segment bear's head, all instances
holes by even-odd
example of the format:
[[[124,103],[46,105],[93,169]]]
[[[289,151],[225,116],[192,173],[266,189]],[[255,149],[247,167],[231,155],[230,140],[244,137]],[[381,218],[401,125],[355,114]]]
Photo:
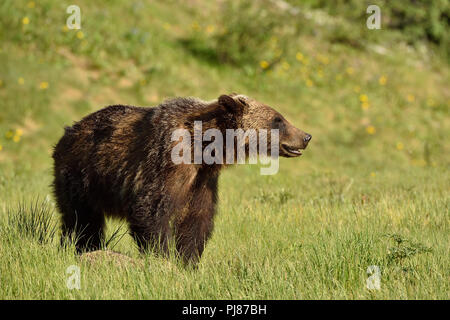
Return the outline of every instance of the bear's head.
[[[243,95],[234,94],[228,95],[221,95],[218,100],[219,105],[223,106],[231,113],[235,115],[239,127],[244,130],[255,129],[256,131],[264,129],[269,132],[273,129],[279,129],[279,155],[285,157],[297,157],[302,154],[300,150],[306,148],[312,137],[311,135],[295,127],[290,123],[278,112],[269,106]]]

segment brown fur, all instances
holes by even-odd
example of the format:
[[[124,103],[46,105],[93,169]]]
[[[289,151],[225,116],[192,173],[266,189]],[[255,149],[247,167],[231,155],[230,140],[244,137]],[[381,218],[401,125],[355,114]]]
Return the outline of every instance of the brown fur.
[[[99,249],[102,244],[105,215],[127,219],[132,235],[142,250],[153,249],[167,254],[169,243],[173,238],[177,250],[185,261],[197,262],[213,229],[213,218],[216,211],[218,176],[223,165],[189,164],[175,165],[170,158],[173,145],[171,134],[176,128],[185,128],[193,132],[194,120],[203,120],[203,129],[216,128],[225,133],[225,129],[270,129],[276,127],[280,129],[280,148],[282,156],[296,156],[282,149],[283,144],[297,148],[305,148],[310,139],[309,135],[289,124],[278,112],[267,106],[244,96],[234,94],[220,97],[217,101],[207,102],[192,98],[179,98],[168,101],[154,108],[144,108],[117,105],[108,107],[89,115],[66,130],[54,151],[54,191],[62,218],[63,239],[72,234],[77,235],[76,246],[79,251]]]

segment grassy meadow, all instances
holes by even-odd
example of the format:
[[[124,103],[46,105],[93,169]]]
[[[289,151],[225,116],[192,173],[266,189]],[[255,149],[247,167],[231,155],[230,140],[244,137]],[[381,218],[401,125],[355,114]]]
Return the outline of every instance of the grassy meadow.
[[[281,9],[271,2],[217,1],[76,1],[81,9],[81,30],[71,30],[66,25],[68,1],[2,0],[0,8],[0,299],[450,299],[450,172],[449,62],[441,48],[424,40],[412,43],[400,30],[368,30],[365,26],[365,7],[360,8],[363,19],[351,19],[311,5],[314,1],[304,1],[299,14]],[[197,269],[185,268],[175,259],[139,255],[123,221],[107,221],[108,248],[132,257],[136,263],[119,263],[108,258],[87,262],[74,255],[73,248],[59,247],[59,222],[50,185],[52,181],[52,149],[63,133],[63,127],[94,111],[111,104],[153,106],[172,96],[193,96],[208,100],[230,92],[243,93],[274,107],[298,128],[312,134],[313,140],[300,158],[280,160],[280,171],[274,176],[261,176],[258,165],[237,165],[224,171],[220,179],[220,197],[214,232]],[[72,265],[80,266],[81,289],[68,290],[66,269]],[[366,284],[370,276],[380,277],[380,288],[369,289]],[[379,273],[367,272],[374,265]]]

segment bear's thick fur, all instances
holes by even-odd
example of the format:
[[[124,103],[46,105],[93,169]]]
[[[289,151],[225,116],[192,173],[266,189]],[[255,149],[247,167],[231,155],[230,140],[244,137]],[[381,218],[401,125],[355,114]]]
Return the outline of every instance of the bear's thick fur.
[[[216,211],[218,179],[222,164],[174,164],[170,157],[174,142],[170,140],[174,130],[184,128],[192,131],[196,120],[203,121],[203,132],[209,128],[216,128],[225,134],[225,129],[280,129],[280,155],[288,157],[299,156],[298,149],[304,149],[312,136],[294,127],[272,108],[242,95],[221,95],[217,100],[207,102],[194,98],[178,98],[164,102],[156,107],[145,108],[117,105],[108,107],[89,115],[65,130],[65,133],[54,149],[54,191],[59,211],[62,215],[62,238],[75,235],[77,251],[98,250],[102,244],[105,215],[126,219],[132,235],[142,250],[154,249],[167,254],[170,240],[174,241],[177,251],[186,262],[198,262],[213,228],[213,218]]]

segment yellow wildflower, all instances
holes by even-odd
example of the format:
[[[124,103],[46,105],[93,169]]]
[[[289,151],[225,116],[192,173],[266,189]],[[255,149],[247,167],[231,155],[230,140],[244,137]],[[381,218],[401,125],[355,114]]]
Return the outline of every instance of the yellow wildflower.
[[[3,149],[3,147],[0,143],[0,151],[4,150]]]
[[[359,98],[361,102],[368,102],[368,96],[365,94],[361,94]]]
[[[195,21],[191,24],[191,28],[195,31],[199,31],[200,29],[200,25],[198,24],[199,23]]]
[[[27,4],[28,8],[34,8],[35,6],[35,2],[33,1],[31,1]]]
[[[370,105],[367,101],[363,101],[365,102],[362,102],[361,106],[362,110],[368,110],[370,106]]]
[[[24,78],[22,77],[21,76],[18,80],[18,84],[21,85],[23,85],[25,82]]]
[[[69,30],[68,26],[66,25],[65,24],[62,28],[63,33],[64,32],[68,32]]]
[[[82,31],[78,31],[76,35],[78,39],[83,39],[84,37],[84,33]]]
[[[267,61],[263,60],[264,61],[260,61],[260,67],[263,69],[267,69],[269,67],[269,63]]]
[[[403,150],[404,146],[403,143],[399,142],[398,142],[396,146],[397,149],[399,150]]]
[[[28,17],[24,17],[22,20],[23,25],[28,25],[30,23],[30,19]]]
[[[306,82],[307,87],[312,87],[313,86],[313,82],[309,79],[307,79]]]
[[[376,176],[375,172],[371,172],[370,175],[371,177],[375,177]]]
[[[18,137],[19,135],[19,137],[23,135],[23,130],[19,128],[15,130],[15,132]]]
[[[46,90],[48,88],[49,84],[50,83],[43,81],[45,82],[41,82],[39,87],[40,87],[41,90]]]
[[[325,56],[321,55],[318,55],[316,59],[321,63],[325,65],[329,64],[329,58]]]
[[[354,73],[354,69],[352,67],[348,67],[346,70],[346,71],[348,75],[352,75]]]
[[[411,103],[415,101],[415,96],[411,94],[408,94],[407,97],[407,101]]]
[[[20,141],[21,137],[17,135],[14,135],[13,138],[13,142],[18,143]]]
[[[324,74],[322,69],[319,69],[317,72],[317,74],[319,78],[323,78]]]
[[[366,127],[366,132],[371,135],[372,135],[376,133],[376,130],[374,126],[370,125]]]
[[[381,85],[385,85],[387,81],[387,77],[383,75],[383,77],[382,75],[379,79],[379,84]]]
[[[213,33],[215,29],[216,28],[212,25],[208,25],[206,28],[206,32],[209,34]]]
[[[302,53],[298,52],[297,51],[296,58],[298,61],[303,61],[304,59],[304,55]]]

